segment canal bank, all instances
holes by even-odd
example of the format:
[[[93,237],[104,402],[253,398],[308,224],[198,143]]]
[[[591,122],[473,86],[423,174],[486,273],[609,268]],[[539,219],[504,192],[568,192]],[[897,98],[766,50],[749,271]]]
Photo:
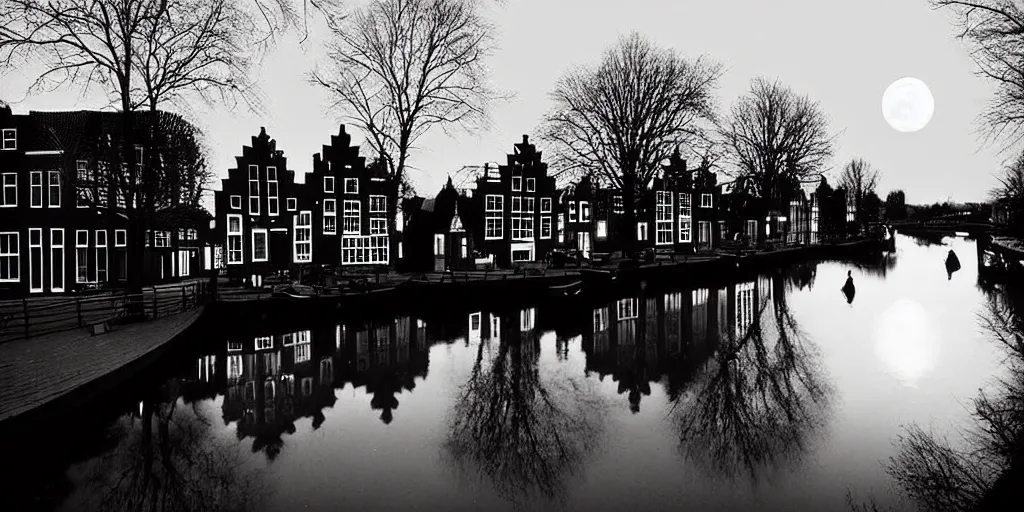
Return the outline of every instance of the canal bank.
[[[200,306],[193,310],[147,322],[120,326],[108,332],[93,336],[84,329],[59,332],[48,335],[13,341],[0,345],[0,438],[8,439],[60,423],[62,418],[87,417],[93,414],[99,398],[138,379],[149,368],[177,348],[178,342],[202,332],[213,318],[204,314],[204,307]]]

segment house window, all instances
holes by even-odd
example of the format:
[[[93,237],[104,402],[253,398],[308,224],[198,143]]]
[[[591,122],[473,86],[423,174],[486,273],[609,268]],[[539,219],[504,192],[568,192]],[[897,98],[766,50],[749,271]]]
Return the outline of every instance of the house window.
[[[625,298],[617,301],[617,306],[618,320],[623,320],[634,319],[638,317],[638,302],[636,298]]]
[[[679,193],[679,242],[687,243],[692,241],[692,211],[691,204],[692,196],[688,193]]]
[[[0,234],[0,282],[16,282],[20,281],[19,233],[15,232],[4,232]]]
[[[389,263],[389,243],[388,236],[371,236],[347,237],[342,239],[342,264],[385,264]]]
[[[637,241],[644,241],[648,240],[648,224],[645,222],[637,223]]]
[[[523,213],[529,213],[531,214],[535,212],[535,198],[531,197],[523,197]]]
[[[589,202],[585,201],[580,201],[579,206],[579,222],[590,222],[591,219]]]
[[[464,259],[468,257],[468,238],[462,238],[460,242],[460,257]]]
[[[275,216],[279,215],[279,196],[278,198],[279,186],[277,176],[276,167],[267,167],[267,185],[268,207],[268,214],[271,216]]]
[[[88,166],[88,162],[84,160],[78,160],[76,163],[76,181],[75,185],[76,189],[77,205],[78,208],[85,208],[91,206],[93,202],[93,186],[92,177]]]
[[[534,219],[531,217],[511,217],[511,235],[513,240],[532,240],[534,237]]]
[[[52,228],[50,231],[51,245],[50,271],[51,279],[51,292],[63,292],[65,287],[64,278],[65,274],[64,243],[64,228]]]
[[[242,201],[240,195],[230,195],[230,208],[233,209],[240,210],[242,206]]]
[[[43,208],[43,173],[40,171],[34,171],[30,173],[30,208]]]
[[[345,194],[358,194],[359,190],[359,183],[357,178],[344,178]]]
[[[513,262],[526,262],[532,260],[532,255],[530,249],[517,249],[512,251],[511,256]]]
[[[297,202],[296,198],[287,198],[286,202],[286,206],[288,211],[296,211],[297,209]]]
[[[310,211],[301,211],[298,215],[294,216],[294,263],[307,263],[312,261],[312,215]]]
[[[708,193],[701,193],[701,208],[709,208],[713,207],[712,194]]]
[[[335,178],[332,176],[324,176],[324,193],[335,193]]]
[[[3,129],[2,132],[2,150],[15,150],[17,147],[17,140],[16,129]]]
[[[613,198],[613,213],[620,214],[624,214],[624,206],[623,197],[620,195],[615,195]]]
[[[273,349],[273,337],[256,337],[254,345],[255,345],[255,350],[269,350]]]
[[[547,197],[544,198],[541,198],[540,202],[541,206],[541,213],[552,213],[552,199]]]
[[[511,185],[513,192],[522,192],[522,181],[521,170],[514,170],[513,172],[514,174],[512,178]]]
[[[336,213],[336,199],[324,199],[323,212],[323,233],[326,234],[333,235],[337,234]]]
[[[485,239],[490,240],[494,240],[503,238],[503,201],[504,197],[500,195],[487,195],[485,198]]]
[[[607,221],[597,221],[597,232],[596,234],[597,238],[602,239],[607,238]]]
[[[2,178],[3,193],[0,199],[0,207],[17,207],[17,173],[3,173]]]
[[[354,234],[358,235],[360,232],[360,202],[357,200],[344,200],[343,234]]]
[[[536,188],[536,179],[534,178],[527,178],[526,181],[526,192],[535,192]]]
[[[95,246],[96,268],[96,273],[95,282],[106,282],[108,279],[108,265],[107,242],[107,231],[98,229],[95,233]]]
[[[514,196],[512,199],[511,213],[522,213],[522,196]]]
[[[165,248],[170,247],[170,231],[155,231],[154,234],[154,247],[161,248]]]
[[[559,214],[557,217],[558,221],[558,243],[565,243],[565,219],[564,215]]]
[[[249,175],[249,213],[252,215],[260,215],[260,188],[258,166],[254,165],[249,165],[248,169]]]
[[[705,244],[710,243],[711,239],[711,223],[708,221],[698,221],[698,243]]]
[[[670,192],[664,191],[656,191],[656,245],[672,244],[672,196]]]
[[[387,213],[386,196],[380,195],[370,195],[369,198],[369,213]]]
[[[251,242],[252,258],[252,262],[264,262],[268,261],[268,237],[266,229],[258,228],[253,228],[251,234],[252,238]]]
[[[59,171],[48,171],[48,204],[50,208],[61,208],[61,179]]]
[[[242,215],[227,215],[227,264],[239,264],[243,263],[242,229]]]
[[[42,292],[44,288],[43,281],[43,253],[42,232],[42,228],[28,228],[29,239],[28,243],[29,253],[29,292],[36,293]]]
[[[445,234],[435,234],[434,255],[437,256],[441,256],[445,254],[444,246],[445,244]]]
[[[552,220],[551,216],[542,216],[540,219],[540,239],[550,239],[552,236]]]
[[[126,247],[126,230],[122,229],[116,229],[115,232],[115,247]]]
[[[720,237],[719,236],[720,240],[726,240],[727,238],[727,233],[726,222],[724,221],[718,221],[718,225]]]
[[[569,201],[568,212],[569,218],[569,222],[572,223],[577,222],[576,201]]]
[[[382,235],[387,234],[387,219],[383,218],[370,218],[370,235]]]
[[[76,279],[76,283],[85,283],[89,282],[89,260],[88,256],[89,238],[89,231],[85,230],[78,230],[76,233],[76,266],[77,270]]]

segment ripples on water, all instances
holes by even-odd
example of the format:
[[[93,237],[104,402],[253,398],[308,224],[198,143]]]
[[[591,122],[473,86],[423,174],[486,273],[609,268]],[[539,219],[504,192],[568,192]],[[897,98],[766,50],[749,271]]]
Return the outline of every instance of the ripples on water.
[[[946,238],[943,245],[918,244],[901,235],[898,253],[855,262],[802,264],[745,282],[637,294],[573,308],[548,304],[509,305],[495,310],[403,315],[383,321],[348,319],[295,331],[233,335],[200,343],[199,352],[160,387],[139,391],[135,404],[88,444],[89,455],[63,467],[65,490],[51,490],[68,510],[208,510],[668,510],[685,506],[703,510],[843,510],[847,489],[892,505],[891,482],[880,463],[897,453],[894,443],[903,425],[919,421],[951,432],[970,418],[965,404],[1002,371],[999,349],[979,332],[976,315],[993,292],[979,287],[973,241]],[[958,252],[964,268],[948,279],[942,261],[950,246]],[[838,292],[851,270],[857,290],[852,302]]]

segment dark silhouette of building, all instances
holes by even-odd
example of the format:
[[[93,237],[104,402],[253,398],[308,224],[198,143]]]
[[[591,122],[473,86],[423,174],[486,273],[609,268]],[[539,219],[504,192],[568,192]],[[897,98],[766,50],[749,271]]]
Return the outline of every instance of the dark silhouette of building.
[[[426,271],[465,270],[475,268],[477,257],[474,242],[474,235],[469,229],[474,225],[480,224],[470,217],[475,209],[471,198],[458,192],[450,179],[434,198],[426,199],[417,197],[404,200],[402,208],[406,215],[406,227],[403,234],[404,260],[404,269],[411,271]]]

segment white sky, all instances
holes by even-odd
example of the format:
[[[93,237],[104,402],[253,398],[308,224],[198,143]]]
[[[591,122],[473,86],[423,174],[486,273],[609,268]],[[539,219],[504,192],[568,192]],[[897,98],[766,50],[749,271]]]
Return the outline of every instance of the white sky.
[[[447,135],[439,129],[422,137],[409,163],[417,168],[410,174],[421,195],[432,196],[456,168],[503,160],[523,134],[531,134],[551,105],[548,95],[557,79],[572,65],[595,62],[619,36],[635,30],[686,55],[708,54],[727,65],[718,93],[723,112],[757,74],[777,78],[801,93],[807,93],[831,115],[834,130],[844,130],[833,166],[838,169],[853,156],[864,157],[883,172],[878,195],[902,187],[911,203],[937,202],[950,197],[959,201],[984,200],[1003,159],[992,149],[981,147],[973,128],[975,119],[991,94],[991,86],[973,74],[975,68],[963,44],[956,39],[949,12],[931,10],[926,0],[862,0],[855,2],[832,0],[719,0],[715,2],[670,2],[654,0],[508,0],[488,6],[487,12],[497,26],[498,51],[490,61],[494,85],[517,96],[493,107],[493,129],[483,133]],[[315,26],[313,36],[300,49],[297,37],[286,37],[262,64],[260,85],[268,100],[263,114],[199,107],[188,115],[204,129],[213,149],[212,164],[222,178],[234,164],[234,157],[264,125],[298,174],[312,169],[312,155],[337,132],[341,115],[327,111],[328,97],[305,80],[320,52],[318,37],[326,32]],[[899,133],[888,126],[881,115],[881,96],[888,84],[903,76],[915,76],[928,84],[935,98],[935,113],[930,124],[918,133]],[[106,103],[99,94],[82,97],[78,91],[58,91],[31,97],[19,103],[29,79],[12,74],[0,81],[0,98],[11,102],[15,112],[100,108]]]

